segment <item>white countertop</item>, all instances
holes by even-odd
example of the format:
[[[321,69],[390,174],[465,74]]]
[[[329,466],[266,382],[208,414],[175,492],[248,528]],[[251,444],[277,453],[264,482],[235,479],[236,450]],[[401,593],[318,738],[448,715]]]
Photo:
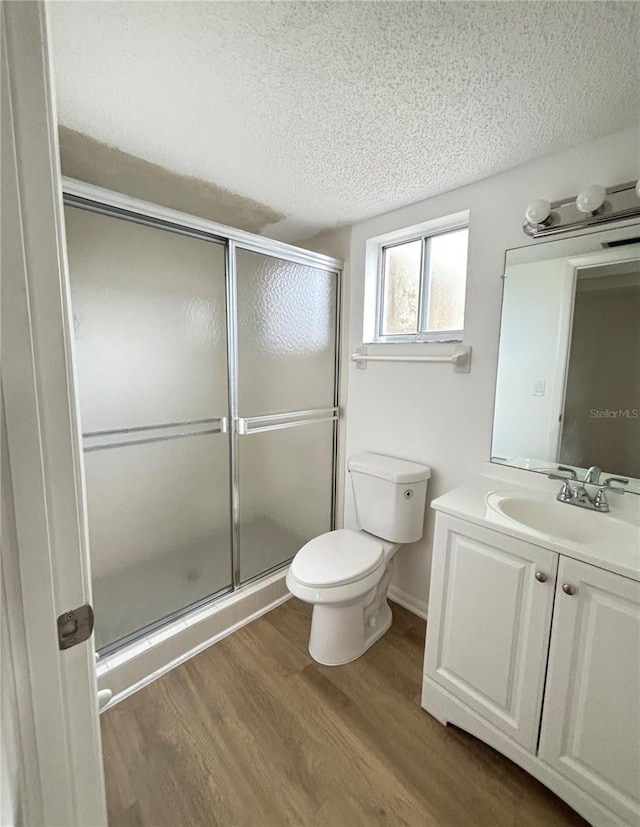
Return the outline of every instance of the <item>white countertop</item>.
[[[430,506],[436,510],[548,549],[636,580],[640,582],[640,496],[630,493],[622,495],[609,494],[610,513],[598,513],[567,504],[559,503],[556,499],[561,483],[530,472],[486,464],[484,473],[469,482],[435,499]],[[576,525],[583,540],[563,538],[534,529],[503,514],[488,504],[487,497],[491,494],[535,500],[550,510],[550,522],[561,520],[569,526]]]

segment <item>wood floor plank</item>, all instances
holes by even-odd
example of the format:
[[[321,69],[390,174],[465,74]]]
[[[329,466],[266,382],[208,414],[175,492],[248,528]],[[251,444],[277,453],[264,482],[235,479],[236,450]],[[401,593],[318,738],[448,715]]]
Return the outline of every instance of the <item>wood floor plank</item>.
[[[429,827],[583,827],[587,823],[524,771],[473,737],[451,727],[443,727],[419,707],[425,623],[394,604],[394,625],[363,657],[343,667],[324,667],[312,661],[307,652],[311,614],[309,606],[293,599],[185,663],[105,713],[101,719],[110,827],[285,827],[375,827],[382,825]]]

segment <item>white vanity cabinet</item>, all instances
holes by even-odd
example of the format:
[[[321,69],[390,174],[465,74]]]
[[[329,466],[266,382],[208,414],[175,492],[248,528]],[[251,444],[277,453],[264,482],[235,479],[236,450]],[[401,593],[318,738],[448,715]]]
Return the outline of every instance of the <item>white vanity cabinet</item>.
[[[437,513],[426,641],[422,706],[442,722],[460,726],[498,749],[546,784],[597,827],[640,824],[640,582],[449,514]]]
[[[533,750],[537,742],[558,558],[557,554],[451,517],[437,515],[435,542],[438,553],[434,555],[428,619],[429,644],[425,651],[425,673],[433,680],[523,746]]]
[[[548,765],[602,802],[629,824],[640,824],[640,585],[632,580],[562,556],[560,563],[539,750],[538,755]]]

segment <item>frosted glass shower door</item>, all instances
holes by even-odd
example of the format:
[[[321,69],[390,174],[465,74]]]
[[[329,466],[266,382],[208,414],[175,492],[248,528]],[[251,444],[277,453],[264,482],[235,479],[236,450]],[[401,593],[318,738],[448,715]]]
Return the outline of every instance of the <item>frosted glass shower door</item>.
[[[221,244],[69,206],[65,211],[79,397],[85,457],[85,471],[97,647],[107,650],[218,592],[232,587],[229,467],[227,345],[225,285],[225,247]]]
[[[243,249],[236,249],[237,343],[237,440],[239,581],[244,582],[289,560],[306,541],[332,528],[336,409],[336,327],[339,274]]]

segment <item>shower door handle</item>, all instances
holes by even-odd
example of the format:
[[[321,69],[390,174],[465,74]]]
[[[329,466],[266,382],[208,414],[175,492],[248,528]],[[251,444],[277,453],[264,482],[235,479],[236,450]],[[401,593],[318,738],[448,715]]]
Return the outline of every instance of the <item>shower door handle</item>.
[[[234,431],[239,435],[245,435],[251,433],[257,433],[276,430],[338,419],[339,410],[336,406],[332,408],[308,410],[257,416],[253,417],[239,417],[234,419]]]
[[[206,419],[180,421],[133,427],[83,433],[83,449],[85,453],[107,449],[161,442],[193,436],[228,433],[228,420],[226,416]]]

